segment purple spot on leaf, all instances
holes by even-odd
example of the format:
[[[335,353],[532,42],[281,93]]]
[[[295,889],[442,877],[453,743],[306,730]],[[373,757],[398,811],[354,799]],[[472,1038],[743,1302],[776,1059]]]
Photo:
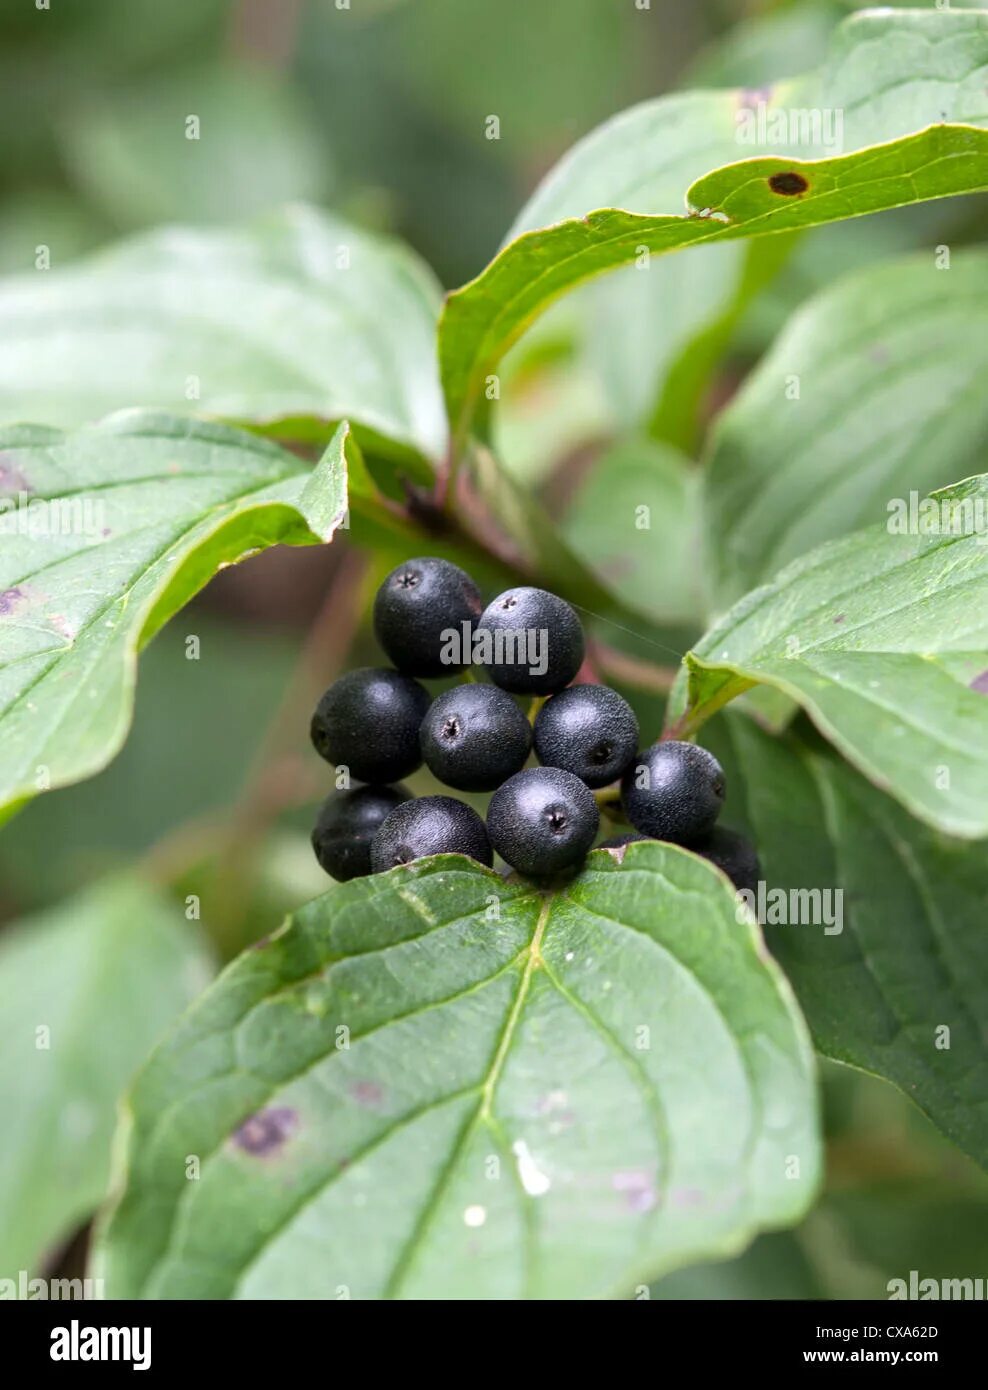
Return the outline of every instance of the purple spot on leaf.
[[[623,1194],[626,1206],[633,1212],[642,1213],[649,1211],[656,1205],[657,1196],[651,1174],[644,1170],[617,1171],[612,1177],[612,1185],[616,1191]]]
[[[0,616],[9,615],[26,597],[25,591],[20,588],[11,588],[0,592]]]
[[[833,620],[834,624],[840,624],[844,622],[846,618],[846,614],[842,613],[835,616]]]
[[[988,694],[988,670],[981,673],[972,680],[970,684],[970,689],[978,693],[984,694]]]
[[[377,1082],[367,1080],[354,1083],[350,1089],[351,1094],[358,1104],[369,1107],[375,1107],[381,1104],[383,1097],[383,1090]]]
[[[269,1157],[277,1153],[296,1130],[298,1122],[297,1112],[290,1107],[263,1109],[244,1121],[233,1136],[235,1143],[246,1152],[254,1156]]]
[[[23,473],[16,461],[15,456],[7,454],[0,454],[0,493],[11,495],[18,493],[30,493],[34,490]]]
[[[763,105],[767,106],[771,101],[773,93],[773,88],[770,84],[761,87],[749,89],[745,88],[738,92],[738,108],[744,111],[756,108]]]

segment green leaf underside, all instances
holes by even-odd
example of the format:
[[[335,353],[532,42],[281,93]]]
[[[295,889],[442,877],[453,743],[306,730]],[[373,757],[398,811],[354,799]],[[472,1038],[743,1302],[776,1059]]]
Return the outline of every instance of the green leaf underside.
[[[988,253],[960,251],[940,270],[932,251],[857,272],[816,297],[793,319],[769,354],[718,421],[704,484],[709,533],[709,567],[718,605],[722,609],[816,544],[887,516],[888,499],[920,495],[972,474],[983,462],[988,413]],[[788,399],[785,386],[798,378],[800,398]]]
[[[716,624],[686,659],[687,678],[681,679],[670,710],[678,718],[688,694],[686,727],[695,729],[720,706],[749,685],[763,681],[796,699],[830,741],[876,785],[890,793],[920,819],[951,834],[973,839],[988,835],[988,529],[988,474],[931,494],[938,504],[968,504],[976,529],[965,534],[901,535],[877,525],[824,545],[782,571],[773,582],[747,596]]]
[[[131,717],[137,650],[222,566],[273,544],[314,544],[330,539],[346,508],[345,427],[341,427],[316,471],[264,440],[223,426],[134,410],[69,435],[34,425],[0,430],[0,814],[41,790],[82,779],[103,767],[120,747]]]
[[[0,1103],[10,1141],[0,1147],[0,1278],[16,1278],[18,1270],[39,1271],[42,1256],[94,1210],[105,1195],[118,1096],[160,1035],[209,979],[209,966],[186,922],[148,887],[130,879],[112,880],[48,913],[6,928],[0,940],[0,1031],[4,1040],[4,1064],[0,1074]],[[39,1028],[49,1032],[39,1041]]]
[[[597,459],[587,477],[581,481],[562,523],[562,532],[574,552],[584,558],[606,585],[629,607],[647,612],[657,620],[673,622],[697,620],[702,611],[693,562],[700,542],[697,500],[699,476],[686,459],[673,449],[648,440],[630,440],[613,446]]]
[[[315,208],[292,207],[239,231],[169,228],[134,238],[77,266],[0,281],[0,394],[8,402],[0,418],[73,426],[122,407],[143,406],[216,416],[326,440],[332,423],[347,417],[380,445],[437,457],[444,448],[445,424],[435,359],[435,331],[440,294],[429,273],[403,247],[376,239]]]
[[[601,851],[568,889],[546,896],[455,857],[444,857],[339,887],[297,913],[287,930],[233,964],[153,1055],[133,1090],[125,1118],[119,1191],[96,1261],[111,1297],[537,1298],[626,1294],[637,1279],[740,1247],[759,1226],[793,1223],[812,1199],[818,1166],[812,1058],[784,982],[736,911],[730,887],[706,863],[670,847],[638,843],[620,864]],[[200,1178],[185,1180],[188,1154],[201,1157]]]
[[[554,299],[587,279],[648,253],[660,254],[689,246],[811,227],[934,198],[973,192],[988,187],[988,103],[983,75],[988,62],[988,15],[969,12],[887,12],[856,15],[838,29],[833,50],[822,72],[763,92],[692,93],[659,99],[622,114],[575,147],[547,179],[518,219],[510,241],[479,277],[449,297],[440,324],[441,372],[454,435],[465,435],[490,374],[505,351]],[[825,127],[746,145],[739,137],[738,110],[755,108],[766,99],[769,112],[842,112],[842,153],[832,156],[834,140]],[[804,191],[775,191],[768,180],[783,173],[802,175]],[[772,147],[772,157],[743,158],[747,151]],[[678,171],[683,175],[674,201],[669,182]]]
[[[711,725],[706,742],[723,762],[732,791],[730,806],[757,843],[768,889],[843,891],[839,931],[831,909],[828,922],[765,925],[767,943],[795,989],[821,1053],[890,1080],[917,1104],[943,1133],[988,1167],[988,1073],[984,1065],[984,1021],[988,1014],[988,973],[983,946],[988,885],[987,846],[952,840],[922,825],[836,758],[818,755],[792,741],[770,738],[748,720],[731,714]]]

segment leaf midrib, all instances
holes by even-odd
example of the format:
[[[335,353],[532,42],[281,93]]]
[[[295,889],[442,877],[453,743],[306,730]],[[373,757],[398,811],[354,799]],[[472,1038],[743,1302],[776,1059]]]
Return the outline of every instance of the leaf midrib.
[[[491,1126],[493,1098],[517,1029],[517,1025],[529,993],[534,972],[542,964],[541,945],[554,900],[552,893],[546,895],[541,905],[530,944],[522,953],[524,965],[518,987],[485,1078],[480,1088],[480,1099],[476,1111],[465,1122],[404,1246],[397,1256],[381,1297],[387,1300],[395,1300],[427,1230],[439,1207],[450,1179],[464,1150],[481,1125]]]
[[[531,943],[491,974],[448,996],[415,1006],[404,1013],[390,1016],[359,1034],[351,1034],[351,1042],[362,1041],[393,1025],[456,1002],[482,989],[517,967],[531,948]],[[303,980],[319,976],[327,981],[335,967],[353,960],[381,954],[455,924],[479,917],[487,911],[484,906],[474,912],[432,925],[424,931],[400,941],[345,955],[332,956]],[[290,1222],[302,1207],[339,1177],[340,1173],[332,1173],[280,1222],[235,1277],[238,1284],[261,1256],[272,1235]],[[267,1104],[275,1094],[322,1064],[331,1053],[321,1054],[293,1072],[276,1080],[258,1104]],[[208,1078],[204,1085],[181,1095],[170,1109],[155,1116],[155,1130],[168,1120],[175,1106],[185,1106],[192,1096],[209,1085],[215,1078]],[[295,980],[263,994],[252,1007],[267,1003],[280,995],[292,992],[301,981]],[[170,1237],[168,1244],[149,1269],[142,1286],[149,1284],[156,1271],[172,1255],[172,1241]],[[200,1156],[202,1173],[208,1161],[221,1151],[229,1136],[224,1132],[213,1147]],[[362,1152],[368,1152],[413,1117],[409,1116],[397,1121]],[[476,1083],[455,1094],[465,1095],[481,1088]],[[429,1105],[433,1108],[455,1097],[445,1095]],[[176,1212],[189,1188],[185,1187],[175,1203]],[[524,903],[526,894],[513,900],[513,907]],[[350,1167],[363,1154],[357,1154],[351,1161]],[[172,1233],[178,1224],[173,1222]]]

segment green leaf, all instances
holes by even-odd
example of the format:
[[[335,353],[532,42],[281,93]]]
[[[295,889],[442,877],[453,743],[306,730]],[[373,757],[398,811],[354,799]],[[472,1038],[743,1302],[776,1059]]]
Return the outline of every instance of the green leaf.
[[[818,1299],[822,1297],[821,1285],[800,1244],[798,1233],[784,1231],[763,1235],[742,1254],[729,1261],[695,1266],[666,1277],[650,1289],[650,1299],[678,1301],[797,1300]]]
[[[313,209],[296,206],[237,231],[172,228],[139,236],[72,268],[13,278],[0,283],[0,418],[70,426],[134,405],[204,413],[265,428],[287,438],[329,440],[330,424],[346,418],[381,451],[438,456],[444,448],[445,424],[435,362],[435,329],[440,294],[431,276],[409,252]]]
[[[643,432],[690,452],[696,447],[704,403],[713,374],[739,321],[758,293],[775,277],[792,252],[794,235],[701,247],[686,259],[654,258],[645,275],[638,266],[626,267],[579,287],[561,303],[574,311],[579,362],[605,403],[609,433]],[[502,392],[498,424],[511,398],[510,381]],[[681,183],[668,194],[678,202]],[[534,332],[523,337],[520,348],[534,336]],[[503,382],[506,365],[500,367]]]
[[[842,16],[840,0],[800,0],[800,2],[758,11],[732,25],[720,36],[704,48],[689,70],[685,85],[693,87],[743,86],[753,89],[805,71],[830,41],[833,30]]]
[[[569,544],[628,607],[646,609],[656,621],[674,622],[695,620],[703,610],[696,588],[695,558],[700,541],[697,510],[699,475],[679,452],[650,441],[634,440],[614,446],[597,459],[579,488],[560,528]]]
[[[716,373],[746,312],[789,261],[801,234],[791,233],[744,243],[701,248],[684,261],[658,259],[654,268],[678,274],[686,287],[697,286],[700,272],[709,274],[712,256],[736,253],[718,294],[709,298],[706,312],[681,315],[674,335],[662,334],[668,353],[663,370],[653,378],[655,395],[646,424],[650,436],[667,441],[691,453],[697,450],[705,423],[703,414],[711,409],[711,386],[716,384]],[[697,288],[696,301],[703,302],[703,292]],[[662,313],[653,318],[653,324],[662,323]]]
[[[222,567],[273,544],[305,545],[328,541],[345,516],[347,459],[357,457],[346,427],[342,425],[316,471],[269,442],[226,427],[149,412],[126,412],[70,435],[35,425],[0,430],[0,815],[40,791],[79,780],[104,767],[122,743],[131,719],[138,649]]]
[[[147,885],[130,878],[109,880],[54,910],[7,927],[0,938],[0,1030],[4,1043],[4,1065],[0,1074],[0,1102],[8,1134],[17,1140],[0,1146],[0,1278],[16,1278],[19,1269],[37,1270],[45,1253],[92,1213],[106,1193],[117,1098],[162,1032],[205,985],[211,972],[206,955],[186,922]]]
[[[754,837],[762,862],[768,912],[775,911],[767,893],[800,891],[842,892],[841,906],[830,896],[829,924],[765,924],[766,941],[794,987],[821,1053],[890,1080],[918,1105],[942,1132],[988,1167],[988,1075],[984,1066],[983,1021],[988,1014],[988,957],[984,948],[985,904],[988,900],[988,857],[985,845],[949,839],[912,819],[899,806],[834,757],[814,752],[796,741],[769,738],[748,719],[731,715],[710,726],[709,744],[724,764],[729,783],[728,818],[741,823]]]
[[[828,739],[871,780],[932,826],[968,839],[988,834],[988,474],[934,493],[926,503],[936,513],[937,534],[900,534],[892,530],[897,517],[818,548],[738,603],[691,652],[669,711],[680,734],[692,732],[722,705],[760,681],[796,699]],[[917,509],[917,528],[926,525]]]
[[[178,220],[232,222],[294,200],[318,200],[326,195],[329,160],[317,133],[294,98],[293,88],[262,67],[228,63],[167,72],[156,78],[142,77],[140,85],[102,92],[59,127],[65,162],[95,203],[126,227]]]
[[[710,522],[709,569],[718,605],[723,608],[816,544],[887,516],[889,498],[925,493],[975,472],[983,461],[988,405],[982,386],[988,371],[988,252],[956,252],[941,270],[932,251],[856,272],[813,299],[790,323],[776,345],[718,421],[704,485],[705,508]],[[798,380],[799,398],[789,399],[787,386]]]
[[[956,1164],[934,1181],[902,1180],[884,1187],[874,1182],[851,1191],[838,1191],[828,1196],[822,1210],[811,1217],[811,1229],[824,1253],[829,1286],[823,1295],[838,1299],[975,1299],[977,1271],[983,1267],[983,1252],[988,1244],[988,1193],[983,1186],[973,1192],[958,1191]]]
[[[504,352],[552,301],[580,282],[624,263],[688,246],[810,227],[920,201],[988,188],[988,151],[982,74],[988,61],[988,14],[878,11],[854,16],[838,29],[830,57],[820,74],[777,86],[770,94],[765,133],[774,112],[786,114],[785,144],[761,137],[753,115],[750,123],[753,143],[743,144],[739,110],[755,111],[752,92],[693,93],[662,98],[624,112],[576,146],[550,175],[517,221],[509,242],[478,278],[448,298],[440,329],[440,360],[450,419],[457,439],[467,434],[486,381]],[[842,113],[842,153],[823,159],[837,141],[836,126],[824,123],[827,113]],[[791,112],[818,116],[818,129],[803,132]],[[771,143],[774,155],[738,160],[738,155]],[[789,175],[779,190],[769,181]]]
[[[120,1145],[119,1193],[96,1260],[111,1297],[577,1298],[630,1292],[636,1281],[702,1257],[736,1252],[758,1227],[790,1224],[803,1213],[816,1187],[818,1160],[812,1062],[798,1014],[747,919],[739,922],[730,886],[704,862],[672,847],[641,843],[630,847],[621,865],[604,850],[567,889],[545,894],[449,855],[339,887],[298,912],[285,931],[234,963],[151,1058],[132,1092]],[[201,1158],[198,1181],[185,1177],[190,1153]]]

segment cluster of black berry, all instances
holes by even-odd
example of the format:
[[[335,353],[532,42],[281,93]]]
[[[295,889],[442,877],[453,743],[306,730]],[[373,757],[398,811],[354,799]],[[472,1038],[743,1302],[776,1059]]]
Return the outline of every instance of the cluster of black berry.
[[[462,569],[439,558],[420,558],[401,565],[384,580],[374,604],[374,632],[394,667],[356,669],[337,680],[322,696],[311,722],[312,742],[320,755],[363,785],[335,792],[322,805],[312,839],[320,864],[334,878],[345,881],[432,854],[456,852],[492,866],[494,852],[524,875],[542,880],[579,865],[597,837],[600,815],[594,792],[620,780],[620,806],[634,830],[603,843],[612,849],[636,839],[655,838],[686,845],[714,861],[740,888],[758,881],[757,858],[744,837],[715,826],[725,795],[724,773],[712,754],[692,744],[666,740],[638,753],[639,726],[632,708],[615,690],[596,684],[570,684],[584,663],[584,635],[576,612],[561,598],[538,588],[518,587],[501,594],[485,609],[476,584]],[[424,763],[443,784],[465,792],[492,792],[486,824],[473,808],[450,796],[413,797],[399,782]],[[478,664],[492,683],[463,683],[432,698],[418,679],[451,675]],[[516,695],[536,696],[534,724],[516,703]],[[523,768],[533,750],[541,766]]]

